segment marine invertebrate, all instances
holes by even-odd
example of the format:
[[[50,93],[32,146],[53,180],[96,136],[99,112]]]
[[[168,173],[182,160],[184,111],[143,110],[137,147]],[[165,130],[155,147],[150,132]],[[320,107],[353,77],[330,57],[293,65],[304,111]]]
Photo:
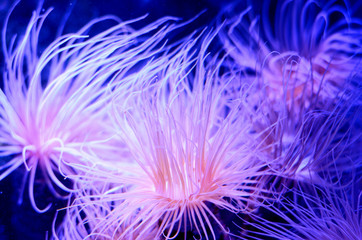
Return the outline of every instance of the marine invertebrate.
[[[328,106],[335,97],[340,97],[345,87],[350,88],[354,87],[350,80],[355,81],[354,75],[359,75],[360,57],[362,39],[361,32],[361,20],[354,16],[347,1],[344,6],[332,0],[328,1],[264,1],[259,14],[258,8],[254,9],[252,5],[235,18],[229,21],[224,32],[220,35],[225,47],[242,71],[248,70],[260,81],[265,97],[269,99],[274,109],[278,111],[285,107],[290,115],[294,117],[307,109],[313,109],[323,104]],[[275,11],[268,11],[275,4]],[[280,101],[285,102],[286,106],[280,105]]]
[[[79,176],[79,185],[83,182],[85,191],[76,193],[74,202],[68,214],[78,214],[68,218],[79,221],[90,228],[80,227],[87,230],[83,238],[126,239],[158,238],[162,236],[171,239],[183,233],[186,240],[188,231],[195,236],[217,239],[220,234],[213,229],[216,224],[225,234],[228,230],[212,210],[216,208],[226,209],[232,213],[252,211],[258,207],[259,201],[268,190],[263,188],[269,173],[266,169],[266,163],[259,148],[260,144],[249,137],[250,126],[247,115],[242,115],[243,109],[242,101],[230,98],[225,94],[228,84],[232,79],[224,78],[219,71],[221,63],[216,57],[206,61],[206,49],[214,35],[208,35],[201,38],[201,49],[194,55],[193,46],[196,42],[187,43],[164,67],[164,71],[157,75],[158,81],[145,83],[142,89],[137,89],[127,98],[114,99],[112,112],[120,140],[120,148],[124,148],[131,154],[123,155],[114,155],[114,167],[90,169],[83,175]],[[92,209],[103,213],[94,218]],[[65,228],[69,225],[63,225],[61,232],[70,234]],[[72,222],[75,227],[79,222]],[[81,234],[77,230],[75,235]]]
[[[3,31],[2,43],[5,61],[4,82],[4,88],[0,92],[0,114],[1,118],[0,135],[1,142],[0,153],[9,159],[0,165],[0,181],[20,166],[24,165],[27,171],[25,177],[29,177],[29,195],[33,208],[38,212],[43,212],[49,209],[50,205],[42,209],[37,207],[33,192],[37,171],[41,171],[49,190],[55,195],[59,197],[65,192],[73,191],[60,179],[76,172],[75,165],[87,165],[92,163],[80,162],[80,152],[91,142],[101,142],[111,137],[114,133],[107,131],[107,119],[106,106],[109,101],[106,92],[113,87],[111,83],[125,88],[138,83],[128,79],[138,65],[142,65],[150,58],[167,50],[160,42],[167,31],[171,31],[176,26],[172,25],[161,28],[162,24],[174,18],[164,18],[138,31],[133,30],[129,25],[144,18],[141,18],[122,23],[117,17],[108,16],[91,21],[76,33],[63,35],[57,38],[39,55],[38,48],[39,37],[44,20],[52,9],[42,12],[41,4],[33,14],[24,33],[21,37],[14,36],[9,43],[6,34],[7,26],[12,10],[8,13]],[[86,35],[94,25],[105,21],[113,22],[114,26],[90,36]],[[105,147],[99,147],[104,151]],[[150,37],[146,38],[147,33]]]
[[[337,148],[334,144],[341,141],[340,135],[341,125],[345,122],[344,117],[353,106],[349,106],[345,103],[349,101],[355,106],[360,105],[360,100],[350,95],[358,95],[361,77],[360,64],[360,55],[362,39],[361,30],[361,22],[350,10],[347,3],[341,5],[335,1],[263,1],[261,10],[252,5],[244,8],[241,14],[227,22],[225,29],[221,32],[220,37],[232,59],[228,66],[234,71],[239,72],[240,82],[251,85],[255,92],[250,94],[249,101],[254,107],[254,130],[263,134],[262,138],[269,147],[267,149],[274,158],[275,170],[290,177],[299,178],[321,169],[323,164],[330,165],[323,160],[331,149]],[[319,146],[323,138],[327,140]],[[276,7],[270,10],[274,3]]]

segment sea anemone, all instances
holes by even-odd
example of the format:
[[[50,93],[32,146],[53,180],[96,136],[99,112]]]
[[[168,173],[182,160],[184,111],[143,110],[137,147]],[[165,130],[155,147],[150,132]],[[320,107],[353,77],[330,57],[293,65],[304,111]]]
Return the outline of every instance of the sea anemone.
[[[265,97],[270,100],[273,109],[280,111],[281,107],[279,102],[285,102],[289,115],[298,115],[306,109],[312,109],[322,106],[328,106],[331,101],[341,94],[345,87],[351,88],[355,85],[348,80],[356,80],[353,76],[360,73],[359,69],[361,58],[362,35],[361,30],[361,21],[350,11],[348,2],[343,5],[335,1],[296,1],[263,1],[260,15],[252,5],[235,18],[227,22],[224,33],[220,35],[226,49],[232,57],[236,66],[239,65],[240,70],[255,75],[261,83],[258,87],[264,91]],[[273,5],[277,6],[274,11],[269,10]]]
[[[249,101],[254,108],[254,128],[256,132],[261,133],[268,150],[276,164],[270,165],[278,172],[289,177],[298,178],[303,177],[322,167],[321,161],[326,164],[324,160],[335,144],[347,138],[340,138],[342,125],[346,123],[345,116],[349,114],[353,106],[361,105],[359,97],[354,97],[359,93],[361,74],[360,67],[362,43],[361,21],[352,14],[347,3],[343,6],[334,1],[263,1],[261,13],[258,13],[257,3],[244,8],[243,12],[236,17],[226,22],[224,30],[220,32],[220,38],[225,45],[226,50],[232,58],[227,65],[232,71],[239,72],[240,82],[244,84],[250,84],[255,91],[249,95]],[[269,11],[274,2],[277,9]],[[239,7],[237,4],[227,11]],[[346,102],[353,102],[349,106]]]
[[[137,31],[129,26],[133,23],[141,20],[145,17],[122,23],[117,17],[109,16],[92,20],[75,34],[65,34],[57,38],[39,55],[38,48],[38,43],[43,23],[51,10],[42,11],[41,4],[33,14],[24,33],[21,37],[13,36],[9,42],[7,38],[7,27],[12,10],[8,13],[3,31],[2,43],[5,63],[4,80],[4,88],[0,92],[0,112],[1,120],[0,137],[1,141],[0,154],[8,159],[0,167],[0,181],[20,166],[25,165],[27,172],[25,177],[29,177],[29,195],[32,206],[38,212],[43,212],[49,209],[50,205],[43,209],[37,207],[33,192],[35,179],[38,175],[37,171],[41,172],[49,189],[55,196],[59,197],[66,192],[72,191],[61,178],[71,174],[75,174],[77,165],[90,165],[94,163],[80,162],[80,154],[90,142],[99,146],[114,134],[106,128],[110,125],[106,111],[109,100],[107,92],[112,88],[112,84],[126,88],[137,83],[128,80],[130,75],[140,66],[144,65],[148,68],[152,69],[147,60],[167,50],[161,42],[167,32],[175,29],[175,25],[169,24],[162,26],[167,22],[174,20],[174,18],[163,18]],[[95,25],[106,21],[114,23],[110,28],[90,36],[86,35]],[[106,147],[99,148],[104,151]]]
[[[255,210],[268,190],[263,188],[269,173],[266,169],[266,163],[259,149],[261,145],[249,136],[250,126],[247,115],[243,115],[243,103],[241,99],[230,99],[227,93],[228,85],[232,80],[221,74],[219,70],[222,63],[218,58],[209,58],[205,52],[214,34],[199,38],[202,43],[196,55],[192,52],[195,41],[187,42],[174,58],[169,59],[168,64],[158,76],[156,81],[145,82],[143,88],[134,90],[127,98],[114,99],[112,114],[120,141],[120,146],[132,154],[114,156],[113,169],[90,168],[86,174],[80,176],[76,184],[81,184],[84,191],[75,193],[75,200],[70,208],[78,209],[68,211],[68,219],[74,219],[72,226],[77,226],[80,221],[85,225],[82,238],[111,239],[152,239],[164,236],[167,240],[183,234],[186,240],[188,232],[195,236],[217,239],[221,236],[214,229],[214,225],[218,226],[225,235],[229,231],[214,211],[219,208],[228,210],[230,214]],[[59,230],[62,234],[70,232],[66,230],[68,222]],[[92,208],[101,214],[95,217]],[[80,231],[75,231],[75,237],[81,235]],[[74,239],[72,234],[68,239]],[[70,216],[75,213],[78,217]]]

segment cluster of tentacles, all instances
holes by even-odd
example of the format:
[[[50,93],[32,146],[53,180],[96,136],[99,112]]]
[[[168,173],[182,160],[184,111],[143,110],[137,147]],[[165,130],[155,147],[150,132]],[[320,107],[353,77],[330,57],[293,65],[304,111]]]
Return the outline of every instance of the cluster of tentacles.
[[[34,192],[45,187],[53,199],[66,199],[68,205],[54,217],[51,239],[281,239],[362,239],[362,140],[361,135],[362,21],[355,17],[349,4],[332,1],[266,1],[260,5],[233,4],[223,9],[214,23],[185,35],[179,34],[196,19],[185,21],[170,16],[145,25],[147,16],[125,22],[112,15],[94,19],[77,32],[60,35],[44,49],[39,50],[39,40],[44,22],[51,11],[38,8],[31,17],[25,30],[14,36],[9,36],[7,31],[15,4],[6,18],[2,35],[2,49],[4,57],[3,84],[0,93],[0,181],[23,167],[23,189],[27,189],[32,208],[40,214],[58,207],[50,200],[38,199]],[[104,22],[108,28],[99,30]]]

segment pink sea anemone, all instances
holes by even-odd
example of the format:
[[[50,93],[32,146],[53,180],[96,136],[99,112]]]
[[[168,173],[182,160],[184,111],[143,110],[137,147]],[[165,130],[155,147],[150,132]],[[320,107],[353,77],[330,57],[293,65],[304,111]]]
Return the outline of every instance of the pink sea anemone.
[[[9,42],[7,36],[7,25],[10,18],[11,10],[6,19],[3,31],[2,42],[5,63],[4,80],[4,88],[0,92],[0,155],[9,159],[0,166],[0,181],[20,166],[24,165],[29,175],[29,195],[33,208],[38,212],[43,212],[49,209],[50,205],[43,209],[37,207],[33,192],[35,179],[38,175],[36,171],[41,171],[49,190],[55,195],[59,197],[66,192],[73,191],[60,179],[70,174],[74,174],[76,166],[95,164],[80,161],[80,155],[91,142],[93,147],[97,145],[103,152],[107,147],[101,144],[115,134],[106,129],[110,124],[106,112],[109,99],[107,92],[112,88],[112,84],[126,88],[135,85],[138,81],[130,81],[130,77],[137,67],[143,64],[152,69],[150,65],[145,65],[149,59],[167,50],[161,42],[167,32],[176,27],[172,24],[162,25],[175,19],[164,18],[137,31],[129,26],[134,22],[144,18],[141,18],[127,22],[121,22],[117,17],[109,16],[93,20],[76,33],[63,35],[55,40],[39,55],[38,43],[43,23],[52,10],[42,11],[41,5],[33,14],[25,31],[22,36],[13,36]],[[86,35],[94,25],[105,21],[114,22],[114,26],[91,36]],[[137,77],[142,79],[142,74]]]
[[[220,235],[214,229],[216,225],[225,235],[229,231],[214,211],[219,208],[228,210],[230,213],[247,212],[255,210],[268,189],[263,189],[268,173],[262,153],[259,149],[261,145],[249,137],[250,126],[247,115],[243,115],[243,103],[241,99],[230,99],[227,93],[228,86],[232,80],[219,73],[221,62],[215,58],[207,59],[206,49],[213,35],[202,38],[201,50],[196,55],[192,53],[194,42],[186,43],[176,56],[170,59],[162,72],[158,74],[157,81],[148,82],[140,89],[136,89],[126,99],[119,93],[122,97],[114,99],[112,114],[120,141],[120,146],[131,154],[114,156],[113,168],[105,165],[105,170],[98,168],[90,168],[85,175],[78,176],[78,183],[84,191],[75,193],[75,200],[68,212],[68,219],[73,220],[72,227],[83,223],[83,227],[73,227],[73,233],[67,230],[69,223],[64,224],[59,231],[70,239],[79,238],[104,239],[156,239],[162,236],[168,240],[184,234],[185,240],[189,231],[195,236],[218,239]],[[99,215],[95,216],[94,208]]]

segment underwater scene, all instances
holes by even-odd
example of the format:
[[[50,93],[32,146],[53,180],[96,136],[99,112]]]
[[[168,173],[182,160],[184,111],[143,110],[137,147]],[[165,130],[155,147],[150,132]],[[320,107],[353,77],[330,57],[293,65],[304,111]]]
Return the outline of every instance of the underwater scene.
[[[151,240],[155,239],[266,240],[362,240],[362,1],[358,0],[134,0],[63,0],[0,0],[1,47],[0,73],[0,240]]]

